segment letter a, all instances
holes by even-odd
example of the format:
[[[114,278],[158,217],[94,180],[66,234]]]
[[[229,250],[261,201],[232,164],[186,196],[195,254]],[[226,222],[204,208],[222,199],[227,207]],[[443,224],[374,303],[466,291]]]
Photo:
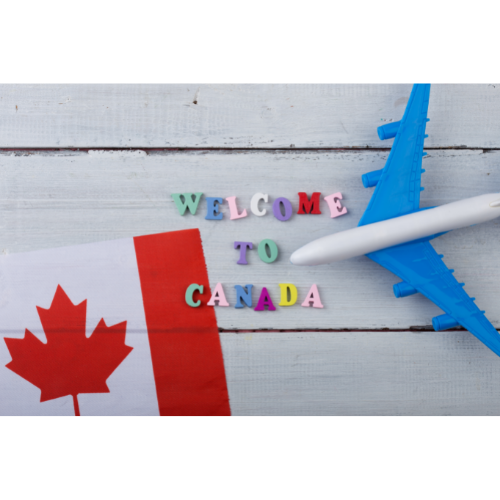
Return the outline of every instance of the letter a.
[[[324,307],[321,302],[318,289],[316,284],[313,284],[310,289],[308,293],[306,298],[302,304],[301,303],[302,307],[309,307],[311,302],[312,302],[312,307],[317,308],[322,308]]]
[[[190,214],[195,215],[200,199],[203,193],[198,192],[194,193],[195,197],[193,201],[193,193],[184,193],[180,194],[176,193],[172,194],[175,204],[181,216],[185,214],[187,208],[189,208]],[[181,199],[181,196],[183,196],[185,200],[184,203]]]
[[[297,289],[293,284],[289,283],[281,284],[280,282],[279,286],[281,290],[281,300],[278,306],[291,306],[295,304],[297,300],[298,296]],[[290,300],[288,300],[288,290],[290,294]]]
[[[276,309],[274,305],[268,292],[266,287],[263,287],[261,294],[259,298],[257,306],[253,309],[256,311],[263,311],[265,310],[265,306],[268,306],[268,310],[271,311],[275,311]]]
[[[218,302],[218,306],[229,306],[228,302],[227,302],[223,288],[221,283],[217,283],[217,284],[209,301],[207,304],[209,306],[216,306],[215,302],[217,301]]]

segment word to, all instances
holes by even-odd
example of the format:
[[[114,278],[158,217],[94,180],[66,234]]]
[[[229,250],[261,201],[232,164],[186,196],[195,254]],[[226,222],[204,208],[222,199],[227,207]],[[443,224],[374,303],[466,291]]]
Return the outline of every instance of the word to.
[[[192,215],[195,215],[203,192],[197,192],[195,193],[176,193],[172,194],[176,206],[181,216],[185,215],[187,208]],[[297,214],[321,214],[320,205],[320,192],[314,192],[309,199],[305,192],[299,192],[299,209]],[[281,221],[286,221],[290,219],[293,213],[292,203],[286,197],[280,197],[275,199],[272,205],[273,214],[275,218]],[[347,208],[342,206],[340,200],[342,200],[342,193],[336,192],[323,198],[327,203],[330,210],[331,219],[347,213]],[[220,206],[223,202],[223,197],[206,197],[207,210],[205,220],[223,220],[223,215],[220,211]],[[269,198],[268,194],[262,193],[256,193],[251,197],[250,208],[251,212],[258,217],[263,216],[267,213],[267,209],[263,208],[259,208],[259,202],[263,201],[268,204]],[[236,201],[236,196],[232,196],[225,199],[229,205],[230,217],[230,221],[247,217],[248,214],[246,209],[239,213]]]
[[[298,294],[297,288],[292,283],[280,283],[279,286],[281,290],[281,299],[279,303],[280,307],[292,306],[297,302]],[[244,307],[243,301],[247,307],[252,308],[252,284],[248,284],[243,287],[239,285],[235,285],[236,295],[236,303],[235,308],[240,309]],[[313,284],[310,289],[301,305],[303,307],[323,308],[318,289],[316,284]],[[221,283],[217,283],[212,294],[207,306],[229,306]],[[204,293],[204,286],[195,283],[188,286],[185,295],[186,303],[193,308],[200,307],[201,300],[194,300],[193,296],[195,292],[202,294]],[[266,287],[263,287],[254,311],[264,311],[266,307],[271,311],[275,311],[276,309]]]
[[[278,254],[278,248],[275,242],[269,239],[264,239],[259,243],[258,248],[258,254],[261,260],[266,263],[272,263],[277,260]],[[247,249],[253,249],[253,242],[238,241],[234,241],[234,249],[240,249],[240,255],[237,264],[244,265],[248,264],[246,257]]]

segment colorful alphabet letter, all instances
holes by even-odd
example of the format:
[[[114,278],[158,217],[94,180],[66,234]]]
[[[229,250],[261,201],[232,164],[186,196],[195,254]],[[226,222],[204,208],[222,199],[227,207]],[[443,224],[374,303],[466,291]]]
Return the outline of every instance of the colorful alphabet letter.
[[[260,193],[255,193],[252,198],[251,200],[251,204],[250,205],[252,213],[257,216],[264,216],[267,212],[267,210],[265,209],[260,210],[258,205],[260,200],[264,200],[264,202],[268,203],[268,194]]]
[[[314,192],[311,197],[311,200],[309,200],[305,192],[299,192],[299,207],[298,214],[321,214],[320,207],[320,198],[321,192]]]
[[[258,254],[262,261],[266,263],[273,263],[277,259],[278,255],[278,248],[275,242],[269,239],[264,239],[259,243],[258,250]],[[266,248],[269,248],[269,256],[266,249]]]
[[[339,200],[342,200],[342,194],[339,192],[327,196],[323,198],[327,203],[329,207],[332,219],[333,218],[343,215],[347,213],[347,208],[342,206]]]
[[[206,197],[207,205],[207,214],[205,218],[207,220],[222,220],[223,214],[218,212],[220,207],[219,204],[223,204],[223,199],[220,197]]]
[[[261,311],[265,310],[265,306],[267,306],[269,311],[275,311],[276,309],[274,305],[268,292],[266,287],[263,287],[261,294],[259,298],[258,303],[254,310],[257,311]]]
[[[317,308],[322,308],[324,307],[321,302],[318,289],[316,284],[313,284],[310,289],[308,293],[306,298],[302,304],[301,303],[302,307],[309,307],[311,302],[312,302],[312,307]]]
[[[216,306],[215,302],[217,301],[219,306],[229,306],[229,304],[226,299],[224,291],[221,283],[217,283],[217,284],[209,301],[207,304],[209,306]]]
[[[248,263],[246,259],[246,252],[247,248],[251,249],[254,247],[253,246],[252,242],[248,242],[236,241],[234,243],[234,249],[236,249],[240,248],[240,256],[238,262],[237,260],[237,264],[245,265],[249,264]]]
[[[238,215],[238,209],[236,203],[236,196],[232,196],[232,197],[225,198],[229,205],[230,213],[230,220],[233,220],[246,217],[247,213],[246,209],[244,209],[242,213]]]
[[[235,285],[236,293],[237,293],[236,302],[235,308],[242,308],[244,307],[241,301],[243,300],[248,307],[252,307],[252,298],[251,294],[253,285],[251,284],[246,284],[245,289],[239,285]]]
[[[197,291],[201,294],[203,294],[204,287],[205,286],[196,284],[192,284],[188,286],[188,287],[185,294],[185,299],[187,304],[192,307],[199,307],[201,303],[200,299],[195,302],[194,303],[193,296],[194,292]]]
[[[276,218],[281,221],[286,221],[290,219],[293,213],[292,206],[290,202],[287,198],[281,197],[275,200],[273,204],[273,213]],[[281,205],[283,205],[285,212],[284,216],[281,211]]]
[[[291,306],[295,304],[298,298],[298,294],[296,286],[290,283],[283,283],[285,284],[280,283],[279,286],[281,290],[281,298],[279,306]],[[290,299],[288,299],[288,294],[290,295]]]
[[[175,204],[181,216],[185,214],[187,208],[189,208],[190,214],[195,215],[200,199],[203,193],[198,192],[196,193],[182,193],[183,194],[176,193],[172,194]],[[184,202],[182,201],[181,196],[184,197]],[[194,194],[195,198],[193,201],[193,194]]]

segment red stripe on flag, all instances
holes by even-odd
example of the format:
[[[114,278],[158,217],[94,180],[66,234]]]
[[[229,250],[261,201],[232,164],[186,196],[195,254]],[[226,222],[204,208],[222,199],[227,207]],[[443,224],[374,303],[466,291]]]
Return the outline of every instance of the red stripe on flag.
[[[193,229],[138,237],[134,239],[156,386],[160,415],[231,415],[221,346],[214,308],[206,305],[210,297],[209,283],[199,230]],[[199,297],[202,303],[198,308],[189,307],[185,301],[185,291],[192,282],[205,286],[203,295],[195,294],[195,300]]]

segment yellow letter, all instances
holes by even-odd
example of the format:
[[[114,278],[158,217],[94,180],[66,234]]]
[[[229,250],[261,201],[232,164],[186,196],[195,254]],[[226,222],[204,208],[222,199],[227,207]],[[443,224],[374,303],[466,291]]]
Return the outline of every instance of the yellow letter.
[[[288,283],[283,284],[278,284],[281,289],[281,300],[278,306],[291,306],[295,304],[297,300],[298,296],[297,289],[294,284]],[[290,294],[290,300],[288,300],[288,290]]]

